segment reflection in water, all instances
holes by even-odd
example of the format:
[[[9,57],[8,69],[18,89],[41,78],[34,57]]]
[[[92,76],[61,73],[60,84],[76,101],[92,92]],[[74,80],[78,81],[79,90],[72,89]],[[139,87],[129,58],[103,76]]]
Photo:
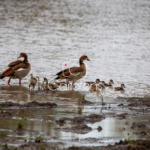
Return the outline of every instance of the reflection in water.
[[[6,97],[3,96],[3,94],[0,94],[0,98],[4,98],[7,101],[20,102],[24,101],[25,102],[29,102],[35,100],[42,102],[47,102],[47,101],[56,103],[59,106],[56,108],[40,109],[34,108],[36,109],[16,110],[11,111],[16,117],[13,119],[6,120],[5,118],[0,125],[0,129],[9,129],[11,130],[16,128],[15,125],[13,127],[12,124],[16,124],[17,120],[23,117],[27,117],[27,127],[28,129],[37,131],[44,134],[45,136],[52,137],[57,137],[58,141],[64,139],[64,143],[66,139],[73,139],[80,138],[78,139],[89,138],[99,138],[105,143],[93,143],[93,145],[106,145],[106,143],[112,143],[120,140],[126,137],[127,133],[131,131],[130,127],[125,125],[125,121],[131,123],[138,120],[140,118],[129,118],[125,120],[121,120],[113,118],[107,118],[99,122],[92,124],[88,124],[88,126],[91,126],[93,130],[91,132],[82,135],[73,133],[58,131],[52,129],[59,127],[59,125],[55,124],[55,120],[66,118],[72,118],[77,116],[81,116],[93,114],[97,114],[106,115],[111,113],[113,114],[117,114],[119,110],[105,110],[104,107],[106,108],[109,107],[108,100],[106,96],[104,100],[105,106],[100,104],[100,98],[99,93],[95,93],[96,99],[91,99],[91,97],[86,96],[86,99],[96,103],[92,106],[86,105],[81,105],[82,98],[84,94],[87,95],[87,93],[82,93],[78,91],[48,91],[37,93],[30,93],[28,89],[29,88],[17,86],[7,87],[0,87],[2,92]],[[119,103],[123,100],[113,99],[111,98],[111,103]],[[5,132],[4,136],[11,134],[11,135],[15,135],[16,133],[8,131],[10,132]],[[71,127],[75,125],[69,124],[64,124],[63,127]],[[97,130],[98,126],[101,126],[103,130],[100,132]],[[127,130],[122,130],[125,126]],[[125,112],[130,110],[123,109]],[[20,95],[26,95],[21,98]],[[22,135],[28,137],[31,135]],[[69,144],[75,144],[70,141]],[[138,135],[134,136],[136,138],[138,138]],[[11,94],[11,97],[6,96]],[[12,88],[12,90],[9,89]],[[113,106],[110,107],[113,108]]]

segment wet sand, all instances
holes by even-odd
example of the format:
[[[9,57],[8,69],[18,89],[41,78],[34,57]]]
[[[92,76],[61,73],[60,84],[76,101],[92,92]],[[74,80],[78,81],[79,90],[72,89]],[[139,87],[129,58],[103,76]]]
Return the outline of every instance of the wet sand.
[[[76,91],[70,91],[67,96],[64,92],[59,91],[55,92],[55,96],[50,95],[51,91],[42,91],[30,93],[34,98],[33,99],[37,98],[38,96],[48,98],[49,96],[54,99],[59,99],[61,94],[61,101],[52,100],[49,102],[41,102],[33,101],[22,104],[11,102],[4,102],[0,104],[1,106],[0,118],[1,122],[0,127],[1,139],[0,143],[2,146],[5,142],[11,150],[13,149],[12,145],[19,146],[20,149],[26,148],[30,150],[33,144],[34,149],[39,146],[48,149],[50,145],[54,149],[58,148],[71,150],[72,149],[97,149],[111,149],[118,149],[123,148],[124,150],[128,149],[141,148],[144,142],[143,150],[144,149],[148,148],[150,141],[146,140],[150,138],[150,120],[148,116],[150,115],[149,106],[149,102],[150,98],[139,98],[135,97],[131,98],[122,98],[120,97],[115,100],[119,100],[118,104],[112,105],[105,103],[105,105],[101,105],[101,103],[94,103],[91,105],[90,101],[83,103],[81,102],[83,101],[82,96],[79,97]],[[65,139],[60,139],[59,136],[47,136],[47,134],[42,133],[38,133],[38,137],[42,138],[35,143],[36,136],[35,135],[38,130],[33,128],[28,128],[18,130],[16,127],[12,126],[8,128],[7,126],[7,122],[11,121],[18,119],[19,116],[27,116],[27,123],[30,127],[30,122],[37,121],[47,122],[55,124],[48,129],[62,133],[68,133],[77,134],[81,137],[81,135],[87,135],[82,138],[71,138]],[[78,111],[78,115],[71,118],[69,116],[63,117],[59,116],[59,120],[57,115],[52,119],[43,115],[39,119],[38,114],[40,110],[42,114],[42,112],[47,110],[58,111],[56,112],[63,110],[63,108],[60,109],[61,103],[65,102],[62,100],[68,101],[68,98],[70,92],[74,93],[75,99],[80,98],[76,105],[79,107]],[[101,133],[107,130],[105,126],[100,126],[100,122],[107,120],[107,119],[122,120],[122,128],[118,127],[120,133],[124,132],[128,135],[124,138],[120,137],[111,136],[111,133],[107,138],[103,137],[90,137],[90,133],[95,132]],[[82,107],[86,107],[92,110],[100,106],[102,107],[99,113],[102,113],[102,114],[93,113],[88,115],[82,112]],[[114,144],[116,140],[119,141],[119,139],[125,141],[114,145],[104,146],[106,141],[114,141],[112,142],[107,142],[110,144]],[[7,136],[14,134],[18,136],[22,135],[22,138],[18,137],[12,139]],[[28,112],[33,111],[35,115],[31,114],[28,115],[24,112]],[[144,122],[140,121],[143,119],[138,120],[138,118],[144,118]],[[2,122],[6,122],[6,127],[4,127]],[[91,144],[91,146],[86,147],[86,143]],[[140,141],[139,138],[145,139],[144,141]],[[76,145],[72,147],[69,147],[70,144]],[[98,124],[97,128],[94,128],[95,124]],[[69,107],[70,111],[74,108],[73,107]],[[31,136],[33,137],[31,141],[29,140]],[[16,112],[19,114],[16,116]],[[25,134],[28,137],[24,137]],[[18,139],[20,144],[18,145]],[[122,105],[121,100],[124,104]],[[65,143],[70,143],[69,145]],[[105,113],[101,112],[106,111]],[[111,124],[108,125],[111,127]],[[70,101],[71,103],[74,101]],[[10,132],[14,132],[13,134]]]

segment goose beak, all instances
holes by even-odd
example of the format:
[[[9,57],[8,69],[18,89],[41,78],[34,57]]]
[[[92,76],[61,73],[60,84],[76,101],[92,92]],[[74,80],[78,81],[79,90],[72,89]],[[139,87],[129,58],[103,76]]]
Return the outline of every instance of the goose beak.
[[[19,55],[18,59],[22,57],[23,56]]]
[[[91,61],[89,60],[91,59],[87,58],[88,61]]]

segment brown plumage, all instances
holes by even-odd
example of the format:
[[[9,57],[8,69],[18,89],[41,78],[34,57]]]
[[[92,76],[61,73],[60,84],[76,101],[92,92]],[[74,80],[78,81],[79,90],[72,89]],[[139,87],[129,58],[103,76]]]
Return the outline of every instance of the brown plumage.
[[[33,74],[30,74],[29,85],[29,91],[31,86],[33,89],[33,91],[37,82],[37,80],[34,76],[33,78]]]
[[[86,86],[91,86],[89,85],[96,83],[91,81],[86,81]]]
[[[125,87],[125,85],[123,84],[121,84],[121,87],[115,87],[115,91],[123,91]]]
[[[90,90],[91,92],[95,92],[99,90],[101,88],[100,83],[100,79],[96,79],[95,83],[91,85]]]
[[[43,85],[42,84],[43,89],[48,90],[48,89],[53,90],[55,90],[59,87],[56,82],[54,85],[53,83],[48,83],[48,82],[47,78],[44,78]]]
[[[74,67],[68,68],[59,72],[56,74],[57,76],[55,79],[55,80],[60,79],[66,79],[72,81],[72,88],[74,84],[77,80],[78,80],[85,76],[86,72],[86,67],[84,63],[82,62],[85,60],[86,60],[90,61],[88,57],[86,55],[82,55],[84,56],[81,56],[79,60],[79,65],[81,66],[77,67]]]
[[[47,78],[44,77],[44,80],[42,86],[43,90],[49,90],[48,86],[48,82]]]
[[[21,82],[22,78],[23,78],[28,75],[29,71],[30,71],[30,67],[31,67],[29,62],[28,61],[28,57],[26,53],[20,53],[19,57],[17,58],[19,58],[23,57],[24,59],[23,61],[19,60],[17,60],[13,62],[12,62],[9,64],[7,69],[3,71],[1,75],[0,74],[0,79],[7,77],[9,77],[8,84],[10,83],[11,78],[15,79],[18,78],[19,80],[19,84],[21,84]]]
[[[106,83],[103,85],[108,86],[113,86],[111,85],[115,83],[112,81],[114,80],[110,79],[108,84]]]

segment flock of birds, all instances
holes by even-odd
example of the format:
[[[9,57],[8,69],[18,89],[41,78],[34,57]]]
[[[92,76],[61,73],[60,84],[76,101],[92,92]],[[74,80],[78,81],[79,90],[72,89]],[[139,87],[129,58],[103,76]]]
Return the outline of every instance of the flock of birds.
[[[48,83],[48,79],[46,78],[45,77],[42,84],[42,88],[44,89],[48,89],[55,90],[59,88],[61,86],[67,85],[67,88],[70,87],[70,82],[68,81],[72,81],[72,90],[75,86],[74,83],[78,80],[82,78],[86,75],[86,67],[83,61],[88,60],[86,61],[90,61],[88,57],[85,55],[84,55],[79,58],[79,67],[74,67],[68,68],[60,71],[55,75],[58,76],[54,79],[56,80],[61,79],[59,80],[66,79],[66,82],[62,82]],[[0,74],[0,79],[2,79],[6,77],[9,77],[8,84],[9,86],[11,78],[14,79],[18,78],[19,79],[19,83],[21,86],[21,80],[26,76],[27,76],[31,69],[31,65],[28,61],[28,57],[26,53],[20,53],[19,58],[23,57],[24,58],[23,62],[22,60],[17,60],[9,64],[7,69],[2,72],[2,74]],[[93,92],[100,90],[98,89],[103,89],[106,87],[112,87],[112,84],[114,84],[113,80],[111,78],[108,84],[104,81],[100,81],[100,79],[96,79],[96,81],[94,82],[88,81],[86,82],[86,86],[90,86],[90,91]],[[37,78],[32,75],[34,74],[30,74],[29,83],[29,90],[32,86],[33,91],[37,83]],[[121,87],[114,87],[115,91],[124,91],[125,85],[121,83]]]

